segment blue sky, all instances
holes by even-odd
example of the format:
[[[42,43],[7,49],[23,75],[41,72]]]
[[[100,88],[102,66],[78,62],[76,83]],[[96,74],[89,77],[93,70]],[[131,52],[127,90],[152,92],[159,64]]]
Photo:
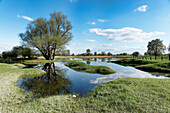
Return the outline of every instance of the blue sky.
[[[36,18],[43,17],[48,19],[50,14],[54,11],[62,11],[66,15],[71,22],[73,27],[72,32],[74,36],[67,47],[73,53],[80,53],[85,52],[88,47],[92,52],[96,51],[99,52],[103,51],[108,52],[110,51],[114,54],[125,52],[131,53],[134,51],[138,51],[143,54],[147,49],[147,42],[157,38],[161,39],[166,47],[170,42],[170,0],[0,0],[0,53],[6,50],[10,50],[14,46],[21,45],[21,41],[17,34],[24,32],[27,25],[29,23]]]

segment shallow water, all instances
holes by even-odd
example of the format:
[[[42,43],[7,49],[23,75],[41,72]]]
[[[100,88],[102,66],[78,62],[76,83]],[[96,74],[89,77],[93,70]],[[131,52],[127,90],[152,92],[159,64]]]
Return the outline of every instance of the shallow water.
[[[115,58],[103,58],[97,59],[99,58],[89,59],[79,59],[75,58],[77,59],[70,59],[73,60],[81,60],[81,62],[84,62],[90,65],[106,66],[111,68],[116,71],[116,73],[107,75],[98,74],[94,74],[82,72],[78,72],[69,68],[64,65],[67,62],[62,62],[48,63],[44,65],[37,65],[27,66],[27,68],[31,68],[32,67],[45,70],[47,73],[43,75],[37,77],[25,78],[20,79],[17,83],[17,86],[23,89],[27,92],[33,92],[34,95],[38,97],[43,97],[47,96],[65,94],[74,93],[78,94],[82,96],[87,94],[92,91],[95,87],[103,83],[120,78],[128,77],[143,78],[167,78],[163,76],[156,76],[150,73],[142,71],[139,70],[129,66],[122,66],[117,64],[111,63],[107,63],[107,61],[114,60],[118,60]]]

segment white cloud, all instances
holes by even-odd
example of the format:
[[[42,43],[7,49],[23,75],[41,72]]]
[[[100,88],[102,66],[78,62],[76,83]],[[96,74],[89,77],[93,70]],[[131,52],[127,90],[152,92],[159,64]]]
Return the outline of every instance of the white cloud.
[[[79,0],[69,0],[69,2],[77,2]]]
[[[143,5],[134,10],[136,12],[137,11],[142,12],[146,12],[148,7],[147,5]]]
[[[141,54],[142,54],[147,51],[147,46],[142,46],[136,47],[130,46],[132,47],[128,46],[123,46],[119,48],[117,48],[116,52],[119,53],[126,52],[130,54],[134,52],[135,51],[139,51],[140,53]]]
[[[17,46],[17,44],[8,43],[4,42],[0,42],[0,53],[2,53],[4,51],[9,51],[15,46]]]
[[[88,22],[87,24],[95,25],[97,23],[93,22]]]
[[[150,33],[145,32],[141,29],[134,28],[130,27],[124,27],[126,28],[118,29],[103,29],[103,30],[98,28],[90,29],[88,30],[92,33],[96,33],[97,35],[104,36],[111,40],[121,41],[128,42],[142,42],[146,41],[144,39],[148,38],[152,38],[154,36],[162,35],[166,33],[162,32],[148,32]]]
[[[102,46],[109,47],[113,45],[113,43],[108,43],[110,44],[100,44],[100,46]]]
[[[35,20],[27,16],[23,16],[17,15],[18,18],[22,18],[30,21],[34,21]]]
[[[87,39],[88,42],[95,42],[97,40],[93,40]]]
[[[18,18],[20,18],[20,15],[17,15]]]
[[[147,45],[145,46],[136,46],[138,47],[134,46],[124,46],[118,47],[114,48],[116,47],[113,48],[109,46],[114,45],[112,43],[110,44],[103,44],[99,45],[103,47],[101,48],[94,48],[91,50],[99,52],[105,51],[106,53],[109,52],[114,53],[112,54],[117,54],[125,52],[129,54],[133,53],[135,51],[139,51],[140,53],[141,54],[142,54],[147,51]]]
[[[90,24],[94,25],[97,23],[93,22]]]
[[[80,43],[73,43],[70,45],[78,46],[82,46],[84,44]]]
[[[105,22],[107,20],[102,19],[98,19],[98,22]]]
[[[101,47],[103,48],[93,48],[92,51],[103,52],[103,51],[107,53],[108,52],[115,53],[117,50],[117,48],[105,48]]]

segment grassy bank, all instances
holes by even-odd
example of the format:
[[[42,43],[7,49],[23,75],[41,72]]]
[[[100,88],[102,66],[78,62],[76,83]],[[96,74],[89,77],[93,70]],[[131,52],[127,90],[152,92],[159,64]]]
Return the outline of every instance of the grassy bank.
[[[157,61],[144,60],[138,59],[119,59],[121,60],[113,61],[108,61],[111,63],[115,63],[128,66],[136,66],[141,65],[150,64],[157,63]]]
[[[64,112],[62,113],[70,112],[107,112],[168,112],[170,107],[170,79],[148,79],[126,78],[120,79],[105,83],[95,88],[95,90],[86,97],[80,97],[74,98],[70,95],[59,95],[43,98],[39,98],[32,100],[32,93],[24,93],[24,91],[17,87],[16,84],[17,80],[21,77],[31,77],[41,75],[46,72],[36,69],[18,69],[24,66],[19,64],[0,64],[0,81],[4,81],[0,83],[0,112],[4,113],[9,112],[13,113],[14,112],[18,113],[33,112]],[[4,71],[5,68],[9,70]]]
[[[155,61],[151,60],[134,59],[133,59],[121,59],[117,61],[110,61],[111,63],[115,63],[128,66],[133,66],[138,69],[149,72],[153,72],[166,73],[170,73],[170,62],[167,60],[162,61],[158,60]],[[165,76],[170,76],[169,74],[165,74]]]
[[[95,89],[88,97],[78,98],[74,101],[67,105],[68,111],[77,112],[129,112],[146,112],[144,113],[151,112],[168,112],[170,109],[170,89],[169,91],[170,85],[170,80],[168,79],[152,79],[144,78],[146,79],[128,78],[122,78],[124,79],[120,79],[105,83],[95,88]]]
[[[170,62],[168,63],[159,63],[144,65],[136,66],[136,68],[142,70],[150,72],[159,72],[166,73],[170,73]]]
[[[57,59],[55,60],[49,60],[41,59],[37,59],[35,60],[26,60],[25,59],[24,64],[42,64],[54,62],[68,62],[73,60],[64,59],[58,60]],[[77,59],[76,61],[78,61]]]
[[[102,66],[93,66],[86,64],[82,62],[71,61],[71,62],[66,63],[65,66],[67,66],[71,68],[72,69],[77,70],[75,71],[85,72],[92,73],[107,74],[111,74],[116,72],[108,67]]]

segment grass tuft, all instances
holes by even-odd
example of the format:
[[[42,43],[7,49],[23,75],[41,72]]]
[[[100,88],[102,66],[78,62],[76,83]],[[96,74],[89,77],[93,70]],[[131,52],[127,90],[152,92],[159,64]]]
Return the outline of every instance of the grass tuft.
[[[102,66],[93,66],[86,64],[82,62],[71,61],[71,62],[66,63],[65,66],[67,66],[71,68],[72,69],[76,70],[77,71],[84,72],[93,73],[106,74],[110,74],[115,73],[115,71],[108,67]]]

